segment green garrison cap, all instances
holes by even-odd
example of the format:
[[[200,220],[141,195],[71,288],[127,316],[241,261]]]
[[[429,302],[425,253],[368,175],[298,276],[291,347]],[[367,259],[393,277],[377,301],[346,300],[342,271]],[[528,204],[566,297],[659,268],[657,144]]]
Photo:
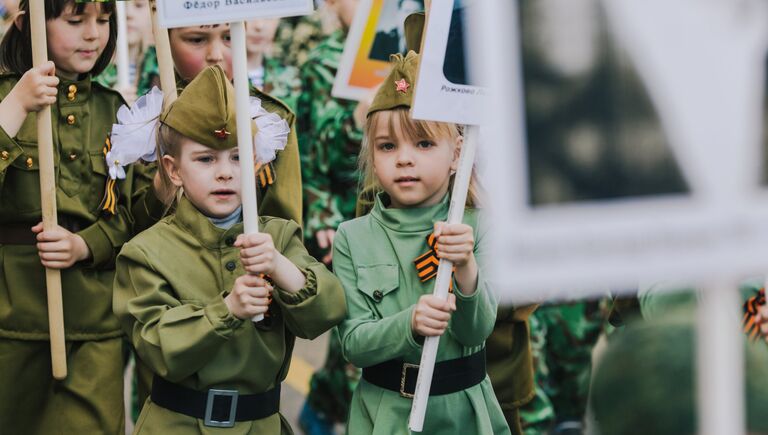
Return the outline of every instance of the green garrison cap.
[[[410,108],[413,100],[413,87],[418,69],[418,64],[420,57],[415,51],[409,51],[405,58],[400,54],[391,55],[392,69],[389,74],[380,87],[375,96],[367,114],[369,116],[376,111],[389,110],[400,107]]]
[[[172,104],[167,108],[161,116],[160,121],[187,137],[211,148],[221,150],[229,149],[237,146],[235,106],[234,90],[223,69],[218,64],[206,68],[195,77]]]
[[[602,435],[693,435],[697,434],[696,389],[696,371],[695,322],[688,316],[633,323],[611,337],[609,344],[595,370],[591,395],[592,405]],[[749,433],[768,434],[768,419],[765,415],[768,404],[768,349],[764,340],[745,343],[747,428]]]

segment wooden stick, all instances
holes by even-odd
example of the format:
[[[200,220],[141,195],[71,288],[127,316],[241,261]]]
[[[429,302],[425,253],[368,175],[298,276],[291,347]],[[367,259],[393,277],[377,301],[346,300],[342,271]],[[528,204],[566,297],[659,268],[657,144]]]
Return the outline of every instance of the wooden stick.
[[[256,182],[254,164],[255,159],[254,154],[251,125],[249,89],[247,71],[247,55],[246,46],[245,23],[241,21],[230,24],[236,110],[236,120],[238,140],[239,159],[241,170],[241,192],[244,228],[244,234],[258,233],[258,215],[256,191]],[[253,322],[263,321],[263,314],[252,317]]]
[[[468,189],[475,157],[475,153],[478,141],[478,126],[466,126],[466,139],[462,148],[458,170],[456,174],[449,209],[447,222],[451,224],[462,223]],[[440,336],[425,338],[409,423],[409,430],[416,432],[421,432],[423,428]],[[433,295],[443,300],[447,299],[449,286],[451,279],[453,265],[451,261],[440,259]]]
[[[178,96],[174,69],[174,65],[171,52],[168,30],[160,26],[157,16],[157,11],[156,0],[150,0],[150,9],[157,56],[160,80],[163,93],[163,109],[167,108]]]
[[[119,91],[123,92],[131,90],[132,85],[129,74],[129,53],[127,29],[126,6],[125,1],[116,1],[117,26],[118,25],[116,52],[117,82],[116,86]]]
[[[55,185],[51,111],[50,106],[46,106],[37,113],[37,124],[42,218],[44,231],[53,230],[57,225],[56,187]],[[56,269],[46,268],[46,280],[52,369],[53,377],[59,381],[67,377],[67,371],[61,278],[60,271]],[[46,34],[44,1],[29,1],[30,25],[33,60],[33,64],[36,68],[47,61],[47,39]]]

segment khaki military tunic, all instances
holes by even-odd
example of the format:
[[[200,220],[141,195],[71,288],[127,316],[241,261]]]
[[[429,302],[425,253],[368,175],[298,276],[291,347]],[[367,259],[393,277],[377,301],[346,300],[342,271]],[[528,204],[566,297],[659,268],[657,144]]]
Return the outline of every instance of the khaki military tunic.
[[[245,273],[239,259],[239,249],[231,245],[244,228],[240,223],[227,230],[216,227],[187,200],[182,198],[174,215],[166,218],[125,245],[117,261],[118,271],[115,282],[114,310],[142,361],[156,374],[170,381],[198,391],[214,388],[235,389],[241,394],[253,394],[271,390],[286,377],[295,336],[312,339],[340,322],[346,313],[343,291],[337,278],[320,263],[308,255],[301,241],[301,230],[296,223],[277,218],[260,217],[260,230],[272,236],[276,249],[293,262],[306,276],[306,286],[295,294],[276,288],[271,313],[271,326],[266,327],[236,318],[228,311],[224,300],[237,278]],[[191,433],[220,433],[221,429],[205,428],[203,421],[167,410],[153,403],[150,397],[137,423],[137,433],[150,434]],[[228,433],[273,434],[290,433],[290,429],[278,413],[266,418],[250,422],[238,422]]]

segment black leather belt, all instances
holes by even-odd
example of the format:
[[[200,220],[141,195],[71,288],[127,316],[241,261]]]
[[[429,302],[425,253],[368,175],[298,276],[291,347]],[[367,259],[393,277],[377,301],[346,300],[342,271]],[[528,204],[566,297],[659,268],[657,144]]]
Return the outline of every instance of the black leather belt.
[[[465,357],[439,362],[435,364],[430,391],[430,396],[450,394],[463,390],[478,384],[486,378],[485,349]],[[402,397],[412,398],[414,393],[419,370],[419,366],[414,364],[406,363],[401,360],[390,360],[370,367],[363,368],[362,375],[363,379],[372,384],[392,391],[399,392]]]
[[[280,385],[263,393],[244,395],[240,395],[237,390],[211,389],[204,392],[196,391],[168,381],[158,376],[154,376],[151,395],[152,402],[166,409],[192,417],[204,420],[205,426],[218,427],[233,427],[236,421],[251,421],[265,418],[279,412],[280,390]]]
[[[32,223],[0,223],[0,245],[34,245],[37,243],[36,234],[30,230],[37,222]],[[57,217],[58,225],[73,233],[77,233],[90,225],[85,220],[67,215],[62,215]]]

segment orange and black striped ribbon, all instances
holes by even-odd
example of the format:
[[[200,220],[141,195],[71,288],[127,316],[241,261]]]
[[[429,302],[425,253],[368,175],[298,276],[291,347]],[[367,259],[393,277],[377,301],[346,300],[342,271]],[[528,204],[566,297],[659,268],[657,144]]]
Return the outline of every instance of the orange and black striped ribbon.
[[[432,232],[426,239],[429,250],[415,259],[414,262],[417,272],[417,273],[422,283],[434,278],[437,274],[439,263],[439,259],[437,255],[437,239]],[[452,291],[453,280],[451,280],[449,286],[449,291]]]
[[[255,168],[256,175],[259,183],[262,188],[266,188],[268,185],[272,185],[276,180],[276,173],[272,161],[266,164],[256,163]]]
[[[101,210],[108,214],[115,215],[116,211],[116,204],[119,196],[119,192],[116,185],[117,181],[116,179],[112,179],[108,174],[106,183],[104,196],[100,204]],[[109,137],[107,137],[103,151],[106,160],[106,155],[111,149],[111,142]]]
[[[758,293],[747,300],[744,304],[743,328],[745,333],[752,340],[756,340],[760,335],[760,325],[758,324],[756,319],[759,309],[766,304],[765,289],[763,288]]]

